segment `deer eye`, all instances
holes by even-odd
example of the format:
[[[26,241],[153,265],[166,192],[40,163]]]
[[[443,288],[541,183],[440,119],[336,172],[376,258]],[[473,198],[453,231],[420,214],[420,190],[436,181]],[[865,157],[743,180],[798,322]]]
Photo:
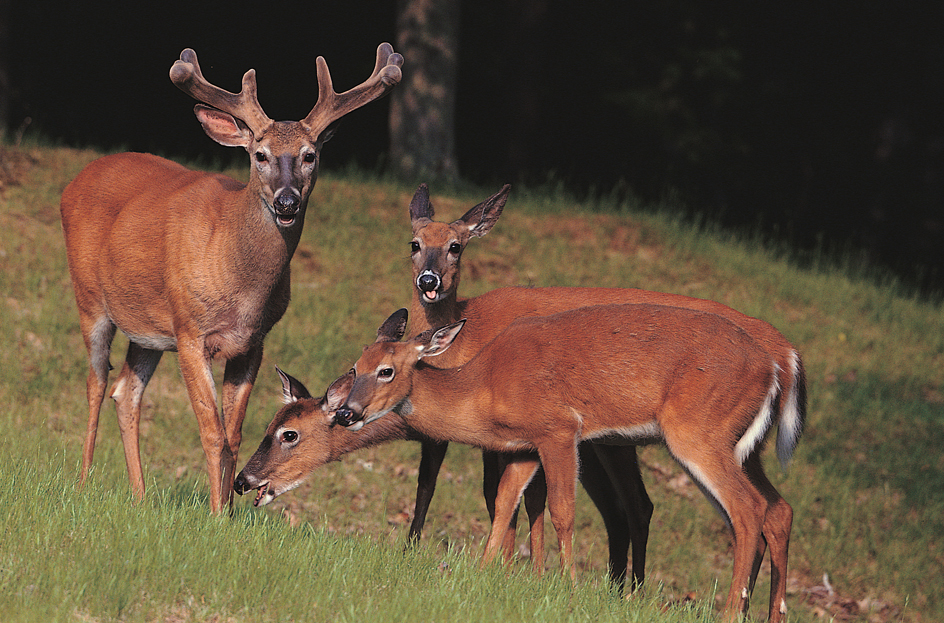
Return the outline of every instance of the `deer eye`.
[[[377,375],[380,380],[389,381],[394,377],[394,370],[391,366],[386,368],[383,368],[378,371]]]
[[[307,152],[303,157],[304,162],[309,163],[313,163],[315,160],[315,153],[313,152]]]
[[[281,438],[282,443],[292,444],[298,441],[298,433],[293,430],[287,430],[282,433]]]
[[[411,244],[411,253],[416,253],[420,251],[420,244],[416,241],[412,241]]]
[[[457,255],[461,253],[462,249],[461,245],[457,242],[452,242],[449,247],[449,254]]]
[[[262,163],[267,161],[267,157],[265,153],[261,151],[257,151],[256,153],[255,151],[255,157],[256,161]]]

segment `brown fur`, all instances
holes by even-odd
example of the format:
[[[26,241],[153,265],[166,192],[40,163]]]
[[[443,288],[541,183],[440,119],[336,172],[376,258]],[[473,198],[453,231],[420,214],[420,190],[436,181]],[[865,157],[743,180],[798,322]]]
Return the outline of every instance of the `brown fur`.
[[[69,266],[90,364],[87,386],[89,413],[81,480],[85,481],[92,460],[99,417],[108,379],[110,345],[118,328],[131,339],[126,360],[113,388],[129,476],[136,498],[145,496],[138,441],[141,397],[163,351],[176,350],[207,460],[211,509],[218,512],[232,497],[232,483],[247,403],[260,364],[264,337],[285,312],[290,298],[289,264],[301,235],[308,198],[317,178],[318,157],[331,121],[379,96],[399,80],[401,59],[386,43],[378,49],[376,67],[369,81],[339,97],[332,91],[323,58],[318,60],[321,97],[310,115],[303,122],[273,122],[264,115],[256,99],[254,71],[247,72],[239,96],[205,82],[194,52],[186,49],[171,70],[172,81],[208,106],[199,103],[194,111],[209,136],[223,145],[244,147],[252,156],[248,186],[218,174],[193,171],[153,155],[128,153],[108,156],[92,162],[62,193],[61,210]],[[211,366],[213,359],[226,360],[220,417]]]
[[[773,362],[767,352],[739,327],[715,314],[656,305],[607,305],[582,308],[550,316],[518,319],[463,366],[445,369],[431,367],[436,357],[450,349],[463,323],[446,326],[426,341],[389,342],[380,339],[366,349],[355,365],[356,378],[345,405],[337,412],[340,420],[354,415],[368,422],[390,411],[401,414],[414,429],[434,439],[460,442],[495,451],[537,449],[547,477],[548,500],[560,547],[562,568],[572,571],[572,540],[578,441],[606,436],[622,436],[631,441],[661,440],[728,517],[735,534],[735,565],[726,608],[731,619],[745,611],[755,563],[769,507],[778,512],[780,499],[754,457],[774,417],[774,402],[779,391]],[[787,542],[766,534],[774,560],[786,564]],[[748,459],[743,463],[737,452],[746,439]],[[780,601],[770,619],[780,620]],[[758,424],[762,427],[757,437],[747,433]],[[510,516],[511,510],[503,507],[501,517]],[[771,586],[772,600],[779,589]]]

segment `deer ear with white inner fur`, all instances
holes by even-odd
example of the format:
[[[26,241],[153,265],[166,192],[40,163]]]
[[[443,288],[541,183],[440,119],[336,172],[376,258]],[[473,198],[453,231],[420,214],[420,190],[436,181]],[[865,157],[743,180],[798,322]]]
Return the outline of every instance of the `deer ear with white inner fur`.
[[[276,370],[279,375],[282,382],[283,403],[290,404],[295,402],[303,398],[311,398],[310,393],[302,383],[276,366]]]
[[[439,355],[446,351],[453,342],[465,324],[466,318],[459,321],[441,328],[432,334],[428,344],[421,347],[419,358]]]

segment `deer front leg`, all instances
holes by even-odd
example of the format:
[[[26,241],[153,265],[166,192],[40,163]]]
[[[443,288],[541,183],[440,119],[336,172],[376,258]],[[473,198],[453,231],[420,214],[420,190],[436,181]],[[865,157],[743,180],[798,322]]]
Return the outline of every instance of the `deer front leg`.
[[[208,476],[210,487],[210,505],[212,513],[219,513],[222,509],[224,496],[222,489],[222,465],[235,465],[235,459],[226,440],[226,434],[216,404],[216,394],[210,359],[206,356],[202,339],[184,339],[178,338],[178,355],[181,370],[193,410],[197,419],[202,444],[206,459]]]
[[[488,564],[504,549],[510,527],[514,518],[523,492],[540,466],[540,462],[534,454],[499,455],[496,464],[500,477],[494,500],[494,515],[492,519],[492,525],[483,555],[483,564]]]
[[[524,499],[526,511],[529,519],[529,537],[531,553],[532,569],[539,576],[543,575],[544,569],[545,544],[544,531],[544,516],[547,498],[547,488],[544,473],[539,467],[535,475],[528,484],[524,492]]]
[[[576,574],[573,562],[573,547],[576,486],[578,469],[577,446],[577,435],[566,438],[543,443],[538,447],[547,485],[547,494],[548,506],[558,539],[560,555],[560,562],[562,573],[567,573],[576,581]]]
[[[482,451],[483,473],[483,495],[491,526],[495,526],[496,500],[503,474],[511,459],[510,454],[490,451]],[[502,556],[506,561],[511,559],[515,551],[516,531],[518,512],[517,506],[509,521],[501,545]]]
[[[162,356],[162,352],[141,347],[130,341],[125,362],[110,394],[116,403],[117,418],[123,445],[127,469],[133,493],[139,501],[144,498],[145,490],[139,447],[139,436],[142,395]]]
[[[425,440],[421,442],[421,459],[417,479],[417,488],[413,519],[408,534],[408,544],[412,544],[418,541],[421,535],[430,504],[434,494],[438,475],[448,449],[448,443]]]
[[[629,561],[629,550],[633,533],[633,525],[628,518],[632,510],[625,505],[610,475],[596,451],[596,444],[589,442],[582,442],[578,449],[581,462],[580,481],[602,517],[608,537],[608,559],[609,579],[621,594],[624,588]],[[633,554],[633,562],[635,567],[637,552],[634,545]]]
[[[230,359],[226,362],[222,390],[222,412],[226,438],[232,462],[221,464],[221,493],[222,503],[232,504],[233,494],[233,483],[235,476],[235,468],[241,443],[242,427],[246,414],[249,398],[261,364],[263,349],[261,345],[249,350],[246,354]]]
[[[626,446],[593,444],[594,455],[605,470],[606,477],[616,495],[615,503],[622,509],[622,516],[628,529],[630,541],[632,545],[632,576],[631,590],[635,590],[644,582],[646,554],[650,522],[654,507],[646,491],[640,470],[635,446]],[[623,551],[622,574],[626,573],[625,548]]]

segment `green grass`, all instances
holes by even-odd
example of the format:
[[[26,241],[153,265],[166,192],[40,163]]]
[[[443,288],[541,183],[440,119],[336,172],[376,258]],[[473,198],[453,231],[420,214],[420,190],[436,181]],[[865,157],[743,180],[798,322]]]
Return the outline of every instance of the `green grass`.
[[[166,355],[145,396],[141,442],[149,494],[143,504],[132,504],[112,405],[105,405],[93,473],[85,490],[75,488],[86,415],[84,392],[86,361],[67,272],[57,202],[63,186],[97,153],[29,145],[15,161],[19,185],[5,185],[0,196],[0,410],[0,478],[9,493],[0,513],[0,621],[149,621],[428,620],[709,621],[731,578],[731,542],[723,522],[660,447],[642,448],[643,475],[656,507],[650,539],[647,589],[632,600],[615,599],[605,588],[606,536],[598,515],[581,490],[577,520],[578,585],[574,588],[557,576],[554,546],[545,553],[549,574],[532,579],[526,562],[480,570],[476,561],[488,529],[477,450],[451,446],[420,548],[403,553],[419,458],[419,445],[400,442],[360,452],[318,471],[307,483],[261,511],[239,498],[232,518],[210,517],[200,440],[173,354]],[[464,258],[463,293],[470,295],[511,284],[631,286],[714,299],[775,324],[803,353],[811,386],[808,425],[789,472],[783,475],[768,456],[769,474],[796,512],[790,552],[789,619],[944,621],[939,578],[944,577],[944,316],[940,305],[917,298],[890,281],[827,260],[805,269],[753,241],[682,221],[670,211],[596,201],[578,205],[562,192],[515,188],[500,222],[487,237],[472,242]],[[280,402],[275,364],[303,380],[316,393],[349,367],[384,317],[409,301],[407,207],[414,187],[347,172],[322,176],[312,195],[303,241],[293,261],[293,305],[267,338],[265,359],[245,423],[242,462],[251,454]],[[454,219],[496,189],[431,189],[439,220]],[[764,569],[750,612],[761,619],[769,590]],[[126,344],[119,335],[113,350],[112,365],[120,363]],[[836,592],[825,595],[824,573]]]

